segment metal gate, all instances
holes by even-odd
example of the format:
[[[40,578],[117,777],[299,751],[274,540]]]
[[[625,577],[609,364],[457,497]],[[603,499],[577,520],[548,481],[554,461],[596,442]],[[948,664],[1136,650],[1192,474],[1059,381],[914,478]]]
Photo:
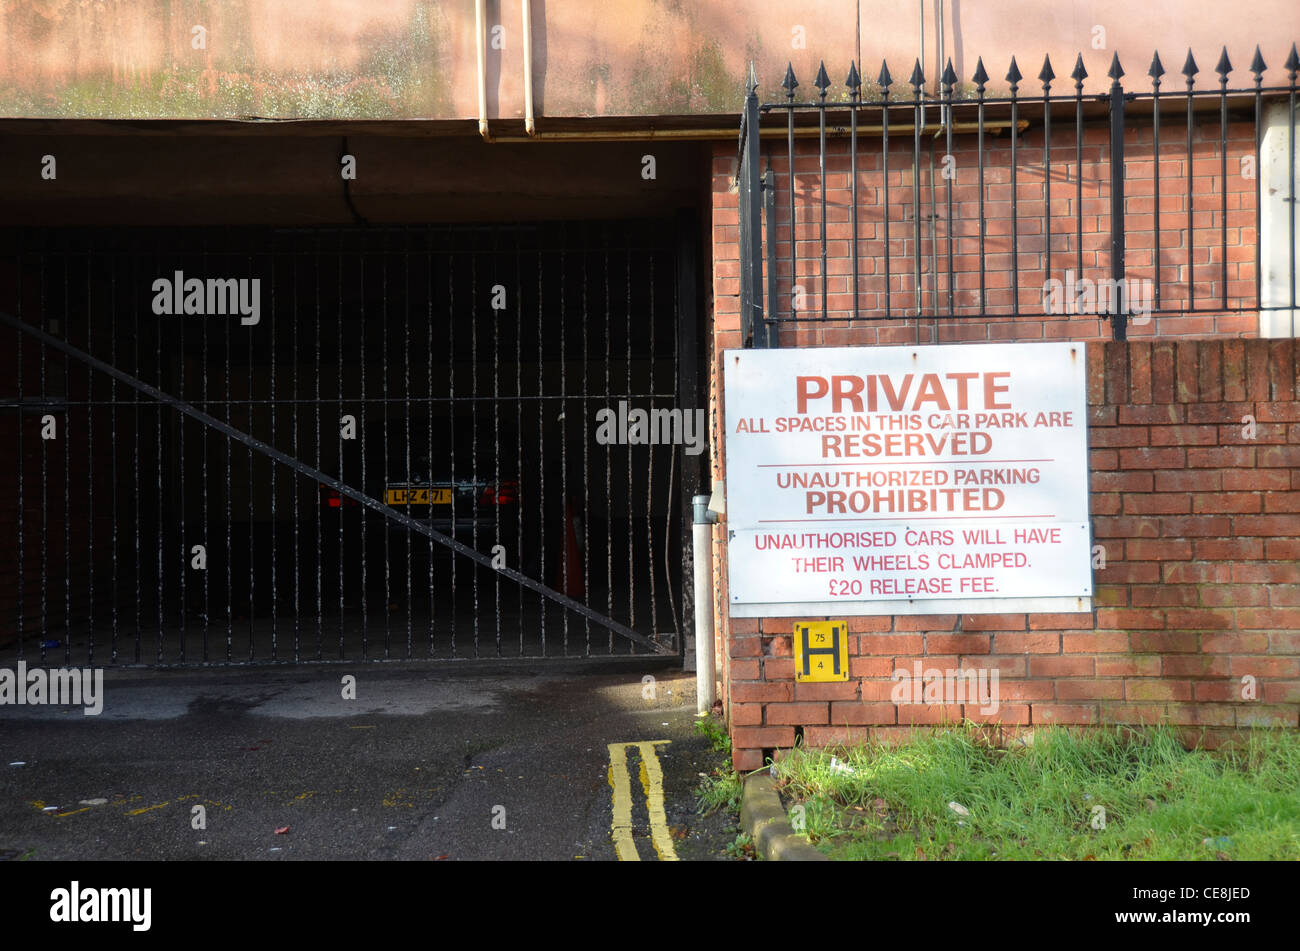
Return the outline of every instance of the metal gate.
[[[34,231],[10,234],[0,285],[0,322],[6,326],[0,399],[0,443],[14,462],[0,484],[0,523],[10,541],[0,554],[0,653],[32,663],[147,664],[482,657],[580,657],[679,652],[691,605],[682,603],[683,534],[699,459],[681,439],[646,444],[619,426],[630,414],[681,420],[697,403],[692,233],[688,223],[635,223],[248,231]]]

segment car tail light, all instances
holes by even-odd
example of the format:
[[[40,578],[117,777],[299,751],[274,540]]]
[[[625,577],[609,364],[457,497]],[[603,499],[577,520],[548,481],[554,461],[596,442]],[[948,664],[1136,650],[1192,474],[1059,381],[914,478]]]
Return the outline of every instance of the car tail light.
[[[338,491],[322,484],[320,487],[321,501],[322,506],[332,508],[355,507],[360,503],[348,496],[344,496]]]
[[[506,481],[493,485],[489,485],[484,488],[480,498],[480,504],[489,505],[509,505],[518,503],[518,481]]]

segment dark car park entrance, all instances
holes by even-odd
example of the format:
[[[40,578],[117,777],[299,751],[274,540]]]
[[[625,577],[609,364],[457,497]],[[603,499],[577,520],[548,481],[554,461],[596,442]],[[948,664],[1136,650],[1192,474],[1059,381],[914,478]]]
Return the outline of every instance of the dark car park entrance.
[[[473,657],[576,657],[678,652],[689,606],[683,604],[684,446],[607,444],[597,440],[596,412],[623,403],[647,410],[694,406],[696,344],[688,226],[671,221],[318,229],[43,231],[19,235],[2,285],[5,347],[0,438],[18,464],[0,486],[0,504],[13,520],[12,579],[0,594],[0,653],[32,663],[162,664]]]

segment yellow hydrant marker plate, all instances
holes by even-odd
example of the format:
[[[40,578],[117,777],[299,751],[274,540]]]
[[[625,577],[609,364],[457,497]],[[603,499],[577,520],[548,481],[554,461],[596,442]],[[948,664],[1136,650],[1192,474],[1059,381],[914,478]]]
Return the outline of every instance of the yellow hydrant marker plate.
[[[794,622],[793,633],[796,682],[843,682],[849,679],[847,622],[842,620],[832,621],[816,621]]]

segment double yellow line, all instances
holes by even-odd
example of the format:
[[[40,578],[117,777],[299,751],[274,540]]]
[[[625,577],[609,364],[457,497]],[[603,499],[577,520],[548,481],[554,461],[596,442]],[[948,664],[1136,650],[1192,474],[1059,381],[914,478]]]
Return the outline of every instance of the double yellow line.
[[[656,740],[608,744],[610,758],[609,783],[613,791],[613,807],[612,830],[617,856],[620,861],[640,861],[632,834],[632,806],[630,782],[627,767],[627,748],[635,747],[639,750],[641,783],[645,793],[650,824],[652,843],[661,861],[678,861],[667,824],[664,806],[663,775],[661,766],[655,750],[655,745],[668,744],[670,740]]]

